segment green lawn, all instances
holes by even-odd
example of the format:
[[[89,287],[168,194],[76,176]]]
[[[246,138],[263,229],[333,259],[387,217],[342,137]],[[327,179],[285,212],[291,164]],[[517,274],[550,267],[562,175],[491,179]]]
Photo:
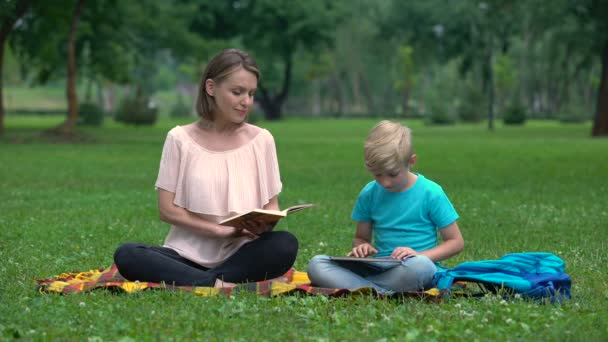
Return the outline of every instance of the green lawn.
[[[300,296],[264,298],[244,294],[231,298],[204,298],[161,291],[124,295],[100,291],[69,296],[37,294],[34,279],[49,277],[64,272],[110,266],[114,249],[122,242],[135,241],[160,245],[169,227],[158,219],[154,186],[162,144],[167,131],[180,122],[164,121],[151,128],[130,128],[109,122],[103,129],[87,129],[97,142],[84,144],[42,144],[33,139],[39,130],[57,123],[61,118],[13,117],[6,117],[7,135],[0,145],[0,276],[4,279],[0,288],[0,339],[23,338],[37,340],[253,340],[265,339],[340,340],[570,340],[604,341],[608,339],[608,280],[606,276],[608,229],[608,139],[589,139],[590,124],[564,125],[548,122],[530,122],[524,127],[500,127],[492,134],[479,124],[432,128],[412,121],[418,162],[415,170],[442,184],[461,216],[459,223],[467,244],[463,253],[445,263],[452,266],[462,261],[497,258],[508,252],[539,251],[554,252],[565,260],[573,282],[573,299],[560,306],[545,305],[487,297],[482,300],[458,299],[442,304],[432,304],[413,299],[381,300],[365,297],[334,299]],[[318,203],[319,207],[291,216],[278,227],[296,234],[302,245],[295,267],[303,271],[310,257],[319,253],[346,253],[355,228],[349,217],[356,195],[370,177],[363,167],[362,145],[373,120],[289,120],[282,122],[259,122],[275,135],[284,187],[280,200],[283,206],[304,202]]]
[[[14,115],[14,111],[18,110],[37,111],[35,110],[50,111],[67,111],[67,101],[65,93],[65,85],[61,84],[31,87],[25,86],[7,86],[3,88],[4,100],[4,105],[8,115]],[[160,116],[168,116],[171,110],[178,100],[178,93],[173,90],[157,91],[153,97],[155,103],[158,107]],[[81,105],[85,100],[87,90],[85,84],[78,84],[77,91],[80,97]],[[124,95],[124,90],[119,87],[114,89],[115,98],[117,106]],[[96,88],[94,88],[91,100],[95,103],[98,101]],[[184,101],[191,101],[194,99],[184,98]]]
[[[67,108],[67,101],[64,86],[41,86],[37,87],[17,86],[8,86],[3,89],[6,110],[9,112],[14,109],[23,109],[32,110],[44,108],[46,110],[59,110]],[[83,94],[83,90],[79,89],[81,94]]]

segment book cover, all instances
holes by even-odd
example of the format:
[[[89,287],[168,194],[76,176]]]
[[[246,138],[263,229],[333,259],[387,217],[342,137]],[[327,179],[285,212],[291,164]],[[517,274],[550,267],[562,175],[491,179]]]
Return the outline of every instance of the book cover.
[[[339,261],[368,262],[366,263],[374,262],[382,262],[399,263],[403,260],[402,259],[390,258],[391,257],[384,258],[362,257],[346,256],[342,257],[336,256],[330,256],[330,260]]]

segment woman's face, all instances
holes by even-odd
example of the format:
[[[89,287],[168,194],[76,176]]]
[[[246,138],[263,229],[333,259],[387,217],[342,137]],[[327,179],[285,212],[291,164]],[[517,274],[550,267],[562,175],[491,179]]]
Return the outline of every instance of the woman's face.
[[[214,121],[219,122],[221,121],[235,123],[242,123],[247,117],[254,104],[254,96],[257,89],[257,78],[255,74],[241,67],[239,67],[225,79],[219,83],[212,80],[206,80],[206,91],[208,95],[214,97],[216,112],[214,112]]]

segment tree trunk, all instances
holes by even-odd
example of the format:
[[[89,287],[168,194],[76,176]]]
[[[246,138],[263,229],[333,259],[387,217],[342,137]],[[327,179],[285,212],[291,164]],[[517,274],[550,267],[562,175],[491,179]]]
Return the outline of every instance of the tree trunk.
[[[332,76],[330,80],[330,83],[333,90],[334,97],[330,103],[332,104],[330,110],[335,116],[342,116],[345,111],[344,107],[346,96],[346,90],[341,77],[340,73],[335,71],[332,72]],[[335,108],[334,105],[334,100],[335,98]]]
[[[259,88],[261,95],[259,102],[265,114],[265,118],[268,120],[279,120],[282,116],[282,106],[286,99],[289,92],[292,74],[293,57],[293,50],[284,52],[283,56],[285,67],[283,77],[283,85],[280,93],[274,96],[260,83]]]
[[[409,102],[411,90],[411,85],[407,83],[406,83],[403,88],[401,93],[402,107],[403,105],[402,112],[403,117],[409,117]]]
[[[488,101],[487,113],[488,123],[488,129],[493,132],[494,128],[494,89],[492,61],[492,53],[489,47],[489,49],[485,57],[485,60],[482,67],[482,79],[484,92],[486,93]]]
[[[261,87],[263,98],[260,101],[260,105],[265,115],[265,120],[279,120],[283,114],[281,110],[282,104],[277,99],[277,97],[272,98],[272,97],[268,95],[264,96],[264,92]]]
[[[85,102],[91,103],[92,101],[92,96],[94,81],[92,78],[88,78],[85,92]]]
[[[4,44],[8,35],[9,30],[5,30],[6,22],[1,29],[0,34],[0,136],[4,135],[4,113],[3,90],[3,86],[2,82],[3,76],[3,64],[4,48]],[[10,27],[12,28],[13,22]]]
[[[523,35],[523,47],[522,52],[520,56],[520,70],[524,71],[520,77],[520,83],[517,89],[518,93],[517,92],[518,102],[526,104],[528,108],[532,108],[532,102],[530,94],[532,94],[530,83],[530,74],[532,73],[530,65],[530,39],[531,35],[528,28],[528,24],[526,24]]]
[[[350,77],[352,92],[353,99],[352,103],[351,108],[350,110],[354,112],[360,112],[362,107],[361,102],[361,94],[360,79],[358,75],[358,71],[355,71],[350,73]]]
[[[367,112],[376,116],[380,114],[376,112],[376,107],[374,99],[374,94],[369,83],[369,82],[365,76],[360,71],[359,75],[360,79],[361,89],[366,100],[367,104]]]
[[[319,79],[313,79],[312,81],[311,79],[312,91],[312,108],[311,108],[313,117],[314,116],[320,116],[321,112],[321,80]]]
[[[603,136],[608,136],[608,42],[605,42],[602,53],[601,62],[602,66],[600,86],[597,95],[597,104],[594,122],[592,130],[592,136],[596,137]]]
[[[57,133],[68,136],[74,134],[74,129],[78,119],[78,102],[76,90],[77,67],[76,66],[76,53],[75,48],[77,31],[82,11],[85,4],[85,0],[79,0],[76,5],[73,15],[68,38],[67,65],[67,73],[66,94],[68,102],[68,112],[66,120],[61,124],[52,130]]]
[[[15,13],[12,17],[8,17],[5,22],[3,22],[0,28],[0,136],[4,134],[4,118],[5,110],[4,112],[3,91],[3,67],[4,47],[5,43],[17,20],[23,16],[26,12],[30,5],[29,1],[22,0],[16,3]]]

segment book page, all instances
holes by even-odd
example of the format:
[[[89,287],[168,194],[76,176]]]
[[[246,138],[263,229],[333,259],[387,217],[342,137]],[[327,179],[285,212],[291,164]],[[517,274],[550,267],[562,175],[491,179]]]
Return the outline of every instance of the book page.
[[[278,221],[285,216],[281,212],[267,213],[269,212],[263,213],[257,211],[253,211],[248,213],[227,219],[220,222],[221,225],[240,227],[244,225],[244,222],[251,221],[256,221],[265,223],[270,224]]]
[[[302,210],[308,208],[315,206],[315,204],[300,204],[302,205],[298,205],[292,206],[290,207],[283,211],[287,214],[288,214]]]
[[[313,204],[304,204],[290,207],[282,211],[270,210],[259,209],[255,209],[247,213],[242,214],[231,217],[224,220],[218,223],[222,225],[238,227],[243,225],[244,222],[249,221],[256,221],[265,223],[269,224],[274,223],[287,216],[288,214],[314,206]]]

